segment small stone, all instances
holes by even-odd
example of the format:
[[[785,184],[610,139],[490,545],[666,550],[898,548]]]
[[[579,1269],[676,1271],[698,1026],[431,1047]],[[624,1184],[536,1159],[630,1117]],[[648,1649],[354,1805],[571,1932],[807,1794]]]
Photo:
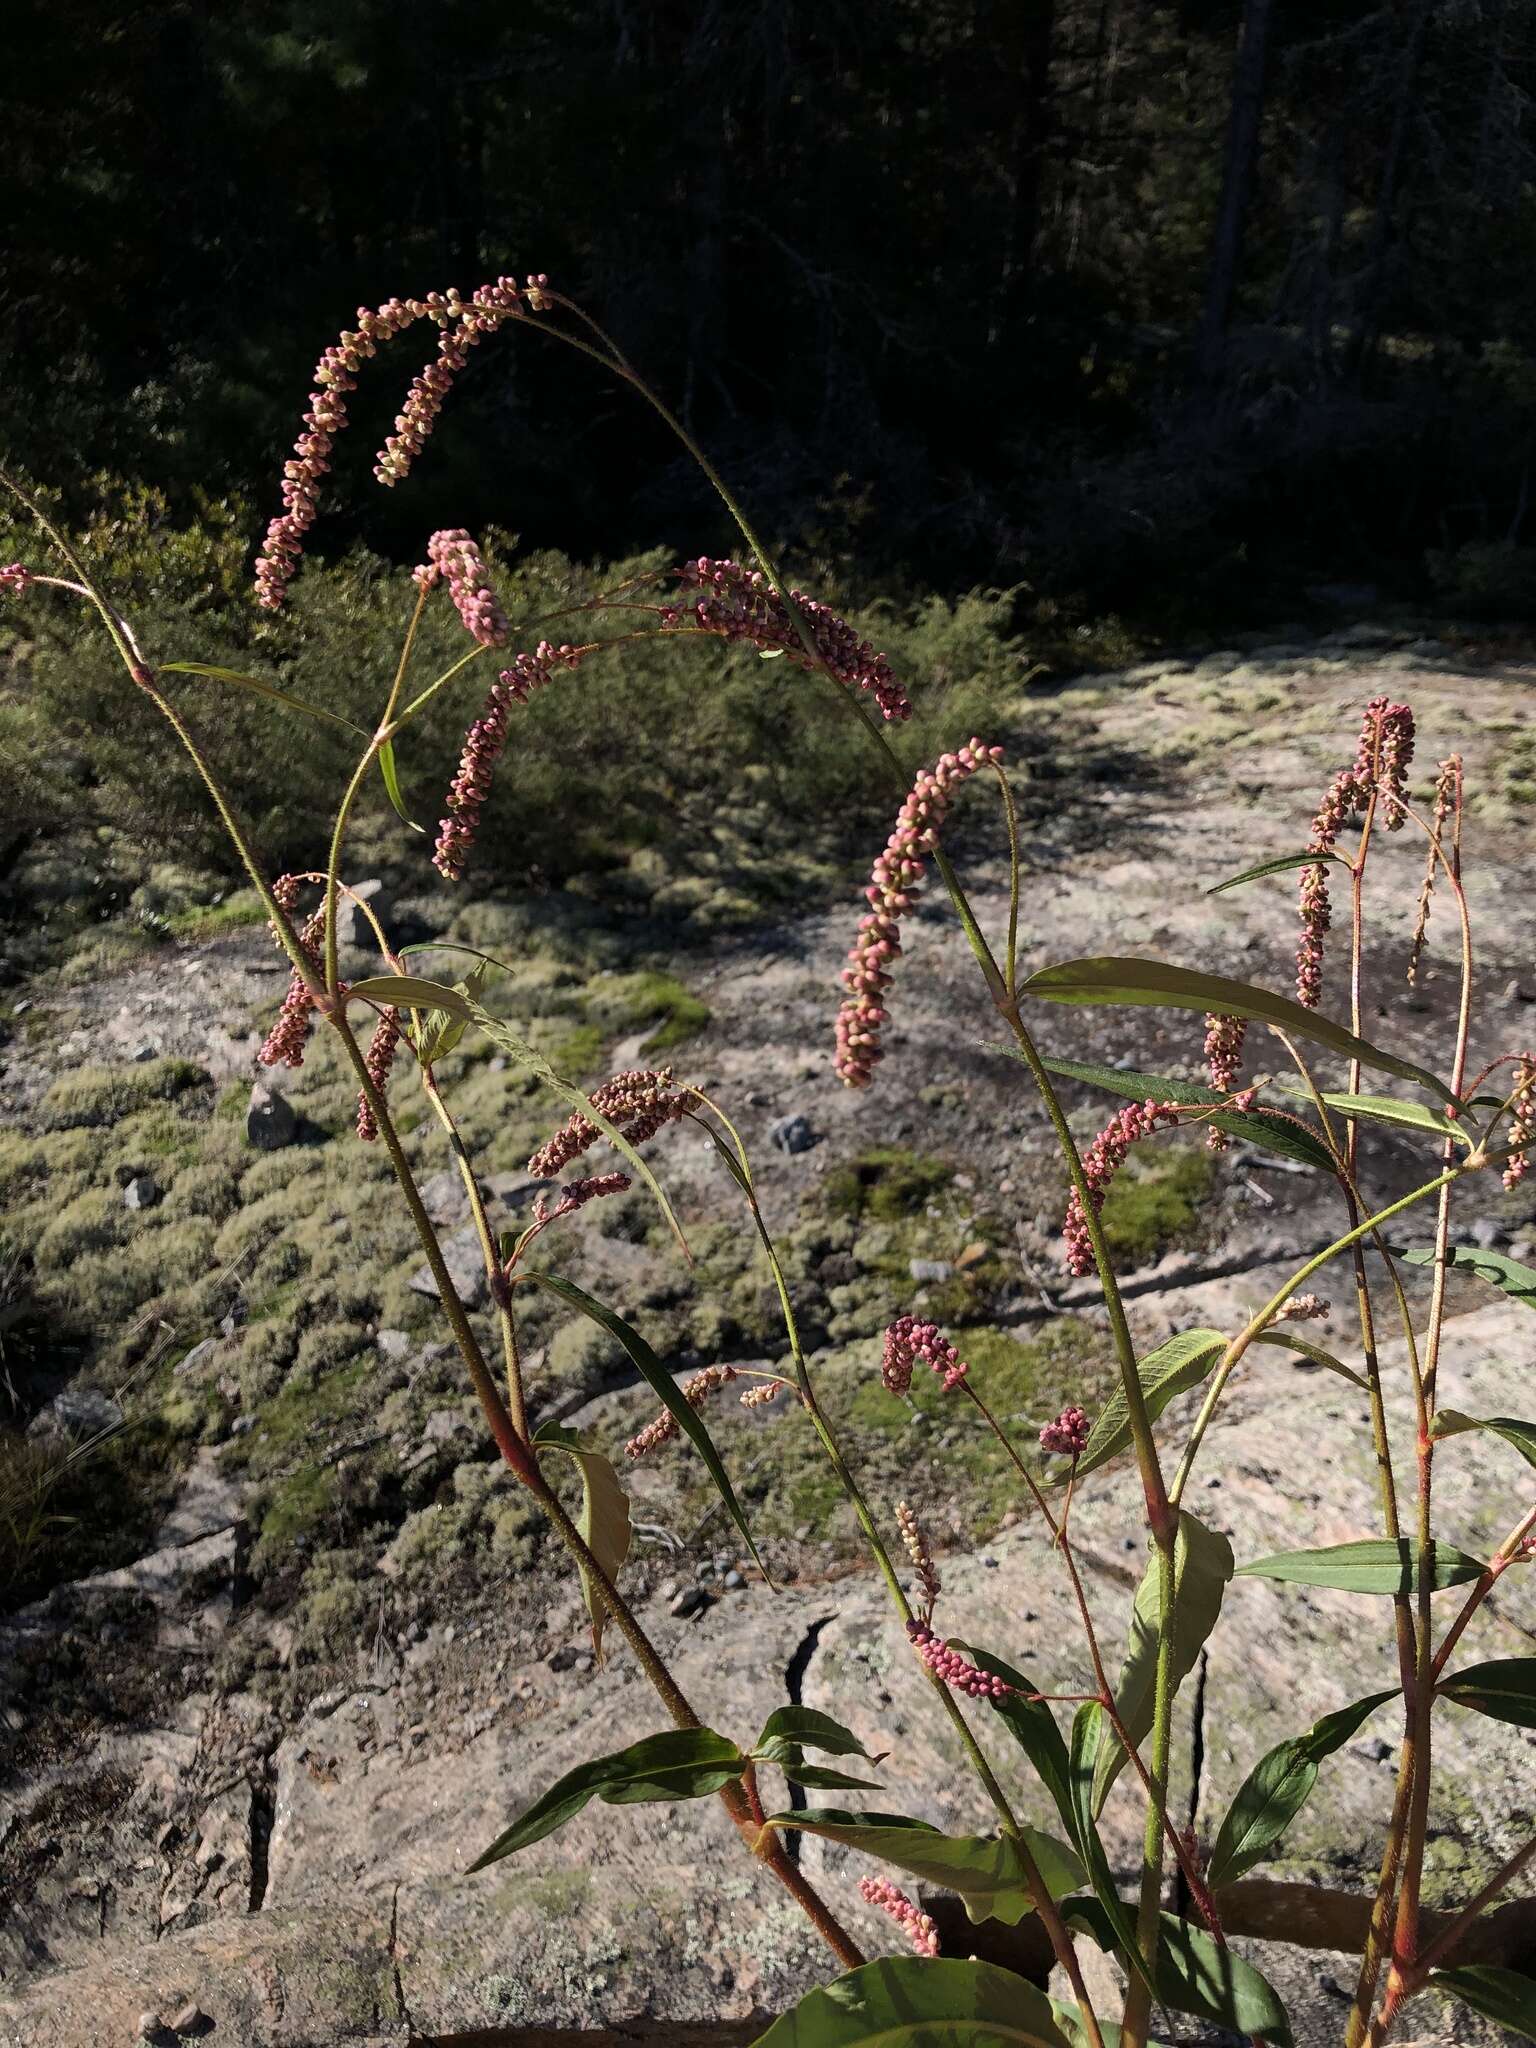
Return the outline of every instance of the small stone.
[[[393,1328],[385,1328],[378,1331],[375,1338],[375,1347],[383,1358],[390,1363],[401,1363],[409,1354],[412,1348],[412,1340],[407,1332]]]
[[[190,2001],[173,2014],[169,2023],[172,2032],[180,2036],[196,2036],[207,2030],[211,2022],[195,2001]]]
[[[79,1439],[96,1436],[117,1429],[123,1422],[123,1412],[118,1403],[99,1390],[82,1387],[68,1389],[53,1398],[30,1422],[27,1433],[31,1438],[63,1437]]]
[[[793,1530],[793,1540],[800,1542],[806,1541],[812,1535],[812,1524],[804,1521]]]
[[[545,1659],[548,1668],[553,1672],[562,1673],[575,1667],[578,1653],[573,1645],[563,1645],[552,1653]]]
[[[252,1086],[246,1117],[246,1133],[248,1141],[259,1150],[278,1150],[293,1142],[297,1132],[297,1116],[292,1106],[280,1091],[258,1080]]]
[[[133,1176],[124,1186],[123,1199],[125,1207],[132,1211],[142,1211],[154,1207],[162,1198],[162,1192],[152,1175],[141,1173]]]
[[[140,2013],[136,2027],[139,2037],[146,2040],[153,2040],[165,2031],[165,2022],[158,2011],[151,2009]]]
[[[157,1048],[152,1043],[144,1042],[133,1048],[131,1058],[134,1063],[147,1063],[153,1061],[158,1055]]]
[[[204,1340],[190,1350],[174,1369],[175,1375],[179,1377],[191,1375],[209,1361],[219,1348],[218,1338],[211,1337]]]
[[[745,1580],[740,1572],[733,1568],[725,1573],[722,1583],[725,1589],[732,1591],[741,1589],[745,1584]]]
[[[953,1266],[949,1261],[915,1258],[909,1259],[909,1272],[915,1282],[940,1284],[949,1280],[953,1272]]]
[[[230,1429],[230,1436],[241,1436],[255,1428],[257,1419],[254,1415],[243,1414],[231,1420]]]
[[[338,945],[343,948],[372,949],[376,944],[371,924],[356,899],[367,905],[387,930],[393,915],[393,908],[384,882],[376,877],[352,885],[352,895],[339,897],[336,907],[336,929]]]
[[[701,1587],[693,1586],[684,1589],[671,1603],[669,1611],[674,1618],[690,1618],[703,1612],[709,1604],[708,1596]]]
[[[812,1148],[817,1143],[817,1135],[808,1117],[803,1114],[795,1113],[780,1118],[771,1125],[769,1133],[770,1141],[781,1152],[791,1155],[802,1153]]]
[[[1475,1219],[1470,1225],[1468,1232],[1474,1244],[1484,1249],[1491,1249],[1506,1237],[1507,1233],[1504,1227],[1494,1219],[1484,1217]]]
[[[594,1667],[595,1659],[590,1651],[580,1651],[575,1654],[573,1668],[579,1673],[589,1673]]]

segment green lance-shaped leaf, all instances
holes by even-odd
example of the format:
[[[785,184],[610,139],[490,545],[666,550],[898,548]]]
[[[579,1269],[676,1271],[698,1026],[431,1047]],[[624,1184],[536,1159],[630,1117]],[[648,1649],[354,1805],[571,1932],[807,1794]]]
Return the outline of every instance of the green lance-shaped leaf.
[[[1219,1616],[1226,1585],[1233,1575],[1234,1559],[1228,1538],[1203,1526],[1191,1513],[1180,1511],[1174,1551],[1173,1680],[1175,1691],[1188,1674]],[[1157,1655],[1162,1621],[1161,1560],[1154,1548],[1134,1604],[1129,1645],[1116,1694],[1116,1710],[1131,1740],[1139,1747],[1153,1725]],[[1093,1811],[1100,1813],[1109,1790],[1128,1758],[1117,1734],[1106,1720],[1093,1782]]]
[[[413,1036],[418,1058],[423,1066],[430,1066],[456,1050],[469,1027],[470,1020],[466,1009],[456,1012],[435,1009],[425,1012],[412,1012],[417,1021]],[[453,985],[454,993],[468,1002],[479,1000],[493,963],[482,959],[469,976]]]
[[[1205,2018],[1236,2035],[1265,2039],[1280,2048],[1290,2048],[1291,2030],[1282,2000],[1260,1972],[1231,1951],[1222,1949],[1204,1929],[1166,1913],[1161,1916],[1152,1988],[1156,2000],[1173,2009]],[[1067,1925],[1087,1932],[1104,1947],[1126,1957],[1123,1938],[1116,1930],[1112,1916],[1096,1898],[1065,1901],[1061,1910]]]
[[[1204,1120],[1241,1142],[1331,1175],[1336,1171],[1335,1161],[1321,1138],[1292,1114],[1258,1107],[1245,1111],[1220,1108],[1207,1112]],[[1052,1073],[1138,1102],[1150,1100],[1203,1105],[1213,1097],[1211,1086],[1095,1064],[1052,1057],[1042,1062]],[[1018,1048],[1000,1044],[988,1048],[1022,1059]]]
[[[1070,1788],[1075,1821],[1074,1840],[1086,1868],[1098,1911],[1091,1924],[1102,1946],[1116,1950],[1125,1965],[1151,1990],[1154,1982],[1137,1945],[1135,1916],[1117,1891],[1109,1862],[1097,1829],[1093,1793],[1096,1763],[1111,1732],[1108,1716],[1099,1701],[1082,1703],[1073,1722],[1070,1756]]]
[[[381,774],[390,803],[401,820],[414,832],[424,833],[425,828],[412,819],[405,805],[400,784],[393,740],[386,740],[379,748],[378,757]]]
[[[1501,1966],[1481,1964],[1459,1966],[1433,1971],[1428,1982],[1452,1994],[1475,2011],[1499,2025],[1532,2040],[1536,2040],[1536,1979]]]
[[[567,1278],[548,1272],[528,1271],[519,1277],[527,1284],[537,1286],[592,1320],[617,1340],[700,1455],[727,1510],[749,1548],[765,1579],[772,1583],[755,1544],[727,1472],[701,1418],[641,1336],[629,1323]]]
[[[1239,1567],[1236,1576],[1253,1576],[1365,1594],[1407,1595],[1418,1590],[1418,1545],[1406,1538],[1395,1542],[1389,1539],[1369,1539],[1321,1548],[1277,1554]],[[1438,1591],[1478,1579],[1485,1568],[1478,1560],[1445,1543],[1432,1545],[1431,1591]]]
[[[1428,1106],[1387,1096],[1354,1094],[1334,1091],[1323,1091],[1320,1098],[1330,1108],[1344,1116],[1408,1128],[1430,1135],[1439,1140],[1450,1138],[1464,1148],[1470,1148],[1473,1138],[1460,1124]]]
[[[1448,1250],[1448,1263],[1456,1269],[1470,1271],[1491,1283],[1512,1299],[1528,1306],[1536,1307],[1536,1271],[1500,1252],[1472,1246],[1453,1246]],[[1430,1249],[1405,1251],[1401,1256],[1406,1264],[1429,1267],[1435,1265],[1435,1253]]]
[[[875,1761],[851,1731],[828,1715],[803,1705],[791,1704],[775,1710],[765,1723],[753,1751],[754,1756],[762,1760],[777,1763],[785,1756],[809,1748],[833,1755],[856,1756],[868,1761]]]
[[[1441,1681],[1437,1693],[1463,1707],[1519,1727],[1536,1729],[1536,1656],[1487,1661],[1458,1671]]]
[[[1436,1413],[1430,1429],[1430,1438],[1438,1440],[1470,1432],[1485,1432],[1499,1437],[1517,1451],[1530,1464],[1536,1467],[1536,1424],[1511,1417],[1473,1417],[1452,1409],[1442,1409]]]
[[[1343,1057],[1416,1083],[1443,1101],[1454,1101],[1451,1091],[1425,1069],[1358,1038],[1342,1026],[1292,1000],[1251,985],[1151,960],[1104,957],[1077,960],[1039,970],[1022,984],[1021,994],[1059,1003],[1170,1007],[1239,1017],[1277,1026],[1291,1035],[1321,1045]]]
[[[610,1119],[596,1109],[576,1085],[563,1079],[546,1059],[502,1021],[488,1013],[474,996],[442,983],[414,977],[378,976],[352,985],[349,995],[382,1004],[423,1011],[439,1010],[477,1025],[513,1063],[531,1074],[593,1124],[628,1163],[652,1195],[685,1255],[691,1258],[685,1238],[669,1201],[646,1161]]]
[[[630,1505],[608,1458],[584,1446],[575,1432],[552,1420],[542,1424],[533,1437],[537,1450],[556,1450],[570,1457],[579,1469],[583,1494],[577,1529],[610,1580],[614,1579],[628,1557],[631,1541]],[[603,1628],[608,1617],[607,1602],[599,1585],[582,1566],[582,1576],[595,1656],[601,1661]]]
[[[1321,1347],[1289,1330],[1271,1329],[1259,1333],[1257,1341],[1288,1350],[1305,1357],[1369,1393],[1369,1384],[1364,1376],[1346,1365]]]
[[[160,665],[160,673],[180,673],[204,679],[220,681],[239,687],[315,719],[341,727],[365,740],[371,737],[364,728],[338,713],[309,703],[260,678],[213,665],[191,662],[173,662]]]
[[[767,1828],[807,1831],[903,1870],[922,1881],[957,1892],[972,1922],[993,1918],[1014,1926],[1034,1908],[1015,1841],[1007,1836],[950,1836],[919,1820],[886,1813],[812,1808],[768,1817]],[[1086,1881],[1084,1869],[1071,1848],[1034,1829],[1019,1830],[1053,1899],[1066,1896]]]
[[[747,1763],[737,1746],[711,1729],[669,1730],[644,1739],[624,1750],[591,1761],[566,1774],[512,1824],[469,1867],[471,1873],[518,1852],[557,1830],[595,1798],[610,1804],[656,1803],[699,1798],[712,1794],[741,1775]]]
[[[1198,1329],[1175,1335],[1137,1363],[1148,1417],[1155,1420],[1176,1396],[1203,1382],[1227,1348],[1227,1337],[1214,1329]],[[1132,1432],[1124,1389],[1114,1388],[1094,1424],[1076,1470],[1080,1476],[1095,1470],[1132,1443]]]
[[[1285,1740],[1268,1751],[1255,1766],[1238,1791],[1222,1823],[1209,1863],[1206,1880],[1213,1888],[1229,1884],[1263,1860],[1302,1809],[1315,1786],[1321,1761],[1338,1750],[1377,1708],[1396,1696],[1396,1688],[1361,1699],[1320,1719],[1306,1735]]]
[[[1077,1839],[1077,1818],[1071,1794],[1069,1752],[1051,1710],[1045,1701],[1028,1697],[1040,1690],[1027,1676],[992,1654],[962,1641],[954,1646],[981,1669],[1001,1679],[1014,1690],[1006,1694],[989,1698],[987,1704],[1018,1743],[1053,1800],[1070,1837]]]
[[[1078,2037],[1066,2032],[1048,1994],[1001,1966],[975,1960],[899,1956],[878,1959],[810,1992],[759,2037],[754,2048],[1074,2048]]]
[[[1335,852],[1307,852],[1269,859],[1245,870],[1207,889],[1207,896],[1222,893],[1253,881],[1300,868],[1330,864],[1338,864],[1348,867],[1349,863]]]

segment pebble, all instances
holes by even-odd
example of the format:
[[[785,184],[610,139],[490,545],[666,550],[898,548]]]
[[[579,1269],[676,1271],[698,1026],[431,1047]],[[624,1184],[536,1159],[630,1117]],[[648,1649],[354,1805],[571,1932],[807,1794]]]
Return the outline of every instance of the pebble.
[[[140,2013],[137,2024],[139,2037],[151,2040],[164,2032],[164,2022],[159,2012],[151,2009]]]
[[[209,2025],[208,2018],[194,2000],[190,2001],[171,2016],[170,2025],[172,2031],[183,2036],[201,2033]]]
[[[802,1153],[812,1148],[817,1141],[817,1135],[808,1117],[803,1114],[795,1113],[780,1118],[771,1125],[769,1133],[770,1141],[778,1151],[791,1155]]]
[[[708,1595],[699,1586],[691,1586],[683,1590],[671,1603],[669,1611],[674,1618],[690,1618],[699,1614],[709,1605]]]
[[[568,1644],[560,1647],[550,1654],[545,1661],[548,1668],[554,1672],[565,1672],[576,1666],[578,1659],[578,1654],[574,1647]]]
[[[737,1590],[742,1588],[745,1582],[741,1573],[737,1570],[731,1569],[725,1574],[722,1582],[726,1590]]]

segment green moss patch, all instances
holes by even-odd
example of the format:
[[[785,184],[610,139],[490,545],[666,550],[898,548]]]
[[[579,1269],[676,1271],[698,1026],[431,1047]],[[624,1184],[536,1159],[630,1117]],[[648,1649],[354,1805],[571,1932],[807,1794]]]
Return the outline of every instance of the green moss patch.
[[[1105,1202],[1102,1218],[1109,1249],[1117,1257],[1139,1265],[1152,1262],[1170,1247],[1188,1240],[1195,1231],[1199,1209],[1209,1194],[1212,1182],[1211,1156],[1202,1148],[1180,1146],[1133,1157],[1116,1179]]]
[[[209,1079],[204,1070],[187,1060],[167,1058],[124,1069],[85,1067],[61,1076],[50,1086],[39,1109],[44,1128],[58,1130],[110,1126],[156,1102],[170,1100]]]
[[[917,1215],[949,1187],[954,1170],[942,1162],[901,1148],[874,1148],[831,1172],[823,1184],[822,1202],[834,1215],[890,1221]]]

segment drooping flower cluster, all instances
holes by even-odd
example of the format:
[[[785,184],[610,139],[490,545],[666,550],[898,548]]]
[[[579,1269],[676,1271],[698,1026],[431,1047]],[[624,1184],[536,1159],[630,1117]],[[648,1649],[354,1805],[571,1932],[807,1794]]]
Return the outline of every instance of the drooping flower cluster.
[[[1079,1406],[1069,1405],[1053,1420],[1042,1427],[1039,1433],[1040,1444],[1047,1453],[1068,1456],[1075,1460],[1080,1457],[1089,1440],[1090,1426],[1086,1412]]]
[[[630,1177],[621,1171],[578,1179],[561,1187],[555,1206],[550,1209],[542,1192],[536,1197],[533,1210],[533,1221],[541,1228],[558,1221],[577,1211],[591,1201],[626,1192],[632,1185]]]
[[[1001,1698],[1016,1690],[1003,1680],[982,1670],[951,1648],[924,1621],[912,1620],[906,1624],[906,1632],[921,1661],[944,1683],[973,1698]]]
[[[1426,936],[1446,825],[1461,803],[1463,758],[1457,753],[1440,762],[1434,791],[1433,842],[1427,847],[1424,873],[1417,903],[1415,921],[1405,979],[1410,986],[1415,984]]]
[[[297,1070],[302,1064],[314,1001],[304,977],[294,968],[278,1016],[257,1055],[258,1063],[268,1067],[284,1065]],[[324,905],[313,912],[296,935],[316,974],[320,972],[319,947],[324,931]],[[292,895],[285,901],[280,885],[273,891],[284,910],[292,907]]]
[[[923,1599],[925,1618],[930,1618],[941,1589],[940,1576],[925,1534],[916,1514],[909,1504],[904,1501],[898,1504],[895,1513],[905,1547],[914,1567]]]
[[[1404,823],[1408,771],[1414,753],[1415,725],[1412,710],[1381,695],[1366,705],[1354,763],[1334,776],[1314,818],[1308,852],[1331,855],[1344,824],[1367,805],[1374,790],[1379,796],[1387,829],[1396,830]],[[1313,1009],[1320,999],[1325,937],[1331,925],[1331,905],[1326,862],[1302,868],[1299,886],[1299,908],[1302,928],[1297,951],[1297,1001]]]
[[[937,1927],[931,1916],[918,1907],[891,1880],[866,1876],[859,1880],[859,1891],[866,1901],[886,1913],[902,1930],[916,1954],[938,1958],[940,1945]]]
[[[1149,1135],[1161,1125],[1177,1123],[1179,1106],[1170,1102],[1159,1103],[1149,1097],[1144,1103],[1130,1103],[1111,1119],[1083,1155],[1083,1166],[1096,1216],[1101,1212],[1110,1186],[1134,1144]],[[1078,1278],[1093,1270],[1092,1240],[1082,1207],[1075,1189],[1068,1204],[1063,1231],[1069,1270]]]
[[[494,590],[480,548],[465,529],[445,529],[434,532],[428,543],[428,561],[413,571],[413,579],[424,593],[446,580],[449,593],[467,632],[483,647],[503,646],[511,630]]]
[[[18,562],[5,566],[0,566],[0,592],[20,596],[34,580],[34,573]]]
[[[632,1460],[637,1460],[680,1435],[680,1425],[669,1410],[662,1410],[626,1443],[626,1455]],[[737,1377],[736,1369],[729,1365],[716,1365],[706,1368],[683,1385],[682,1393],[690,1406],[698,1410],[714,1392]]]
[[[871,909],[860,918],[858,934],[840,978],[848,991],[836,1019],[836,1070],[847,1087],[867,1086],[881,1057],[880,1034],[887,1015],[882,997],[891,980],[890,966],[900,954],[900,920],[915,903],[927,856],[934,850],[955,788],[978,769],[1001,762],[1003,750],[974,738],[968,745],[941,757],[932,770],[921,771],[902,806],[887,845],[875,861],[865,894]]]
[[[1523,1181],[1528,1170],[1528,1148],[1536,1131],[1536,1055],[1525,1054],[1516,1069],[1509,1142],[1515,1149],[1504,1166],[1503,1181],[1506,1189],[1514,1189]]]
[[[622,1071],[593,1091],[589,1099],[594,1108],[616,1126],[631,1144],[640,1146],[664,1126],[686,1114],[697,1098],[691,1090],[676,1086],[671,1067],[659,1070],[635,1069]],[[570,1162],[583,1155],[602,1134],[597,1126],[579,1110],[529,1158],[528,1171],[534,1178],[553,1179]]]
[[[1206,1017],[1206,1033],[1204,1053],[1213,1088],[1224,1096],[1233,1090],[1241,1067],[1246,1031],[1246,1020],[1239,1017],[1210,1013]],[[1207,1131],[1207,1146],[1214,1151],[1225,1150],[1228,1142],[1225,1133],[1212,1124]]]
[[[504,277],[480,288],[467,301],[455,290],[409,299],[392,298],[377,308],[359,308],[356,329],[344,331],[319,359],[303,428],[283,472],[283,512],[270,522],[255,573],[257,601],[267,609],[279,609],[302,555],[304,537],[317,515],[319,482],[330,469],[335,440],[348,424],[348,400],[363,363],[376,356],[381,345],[422,319],[432,320],[439,329],[438,357],[416,377],[375,466],[380,483],[400,482],[426,441],[456,374],[466,364],[468,349],[509,319],[542,308],[545,279],[529,280],[530,288],[520,294],[515,279]]]
[[[399,1011],[393,1006],[387,1006],[381,1011],[366,1057],[366,1064],[371,1081],[381,1096],[387,1093],[390,1075],[401,1034]],[[373,1142],[378,1137],[378,1124],[366,1094],[359,1092],[356,1127],[358,1137],[365,1142]]]
[[[746,640],[762,650],[778,650],[802,669],[813,670],[817,665],[805,648],[795,621],[765,575],[733,561],[700,557],[675,571],[690,601],[664,607],[660,617],[664,629],[675,629],[683,624],[732,640]],[[819,658],[844,686],[871,694],[885,720],[903,720],[910,716],[910,701],[886,658],[825,605],[795,589],[788,594],[803,620]]]
[[[887,1327],[884,1339],[881,1373],[884,1384],[893,1393],[904,1396],[909,1390],[915,1364],[921,1359],[942,1379],[945,1392],[952,1391],[964,1380],[969,1368],[936,1324],[903,1316]]]
[[[781,1379],[768,1379],[754,1384],[740,1395],[740,1404],[747,1409],[773,1405],[786,1390],[786,1382]]]
[[[1314,1293],[1291,1296],[1276,1314],[1275,1321],[1309,1321],[1327,1319],[1331,1313],[1331,1301]]]
[[[478,828],[481,810],[490,793],[495,766],[505,745],[511,710],[552,679],[556,665],[574,670],[587,650],[541,641],[533,653],[519,653],[491,686],[480,716],[466,732],[459,768],[446,799],[446,809],[432,859],[446,880],[461,880]]]

